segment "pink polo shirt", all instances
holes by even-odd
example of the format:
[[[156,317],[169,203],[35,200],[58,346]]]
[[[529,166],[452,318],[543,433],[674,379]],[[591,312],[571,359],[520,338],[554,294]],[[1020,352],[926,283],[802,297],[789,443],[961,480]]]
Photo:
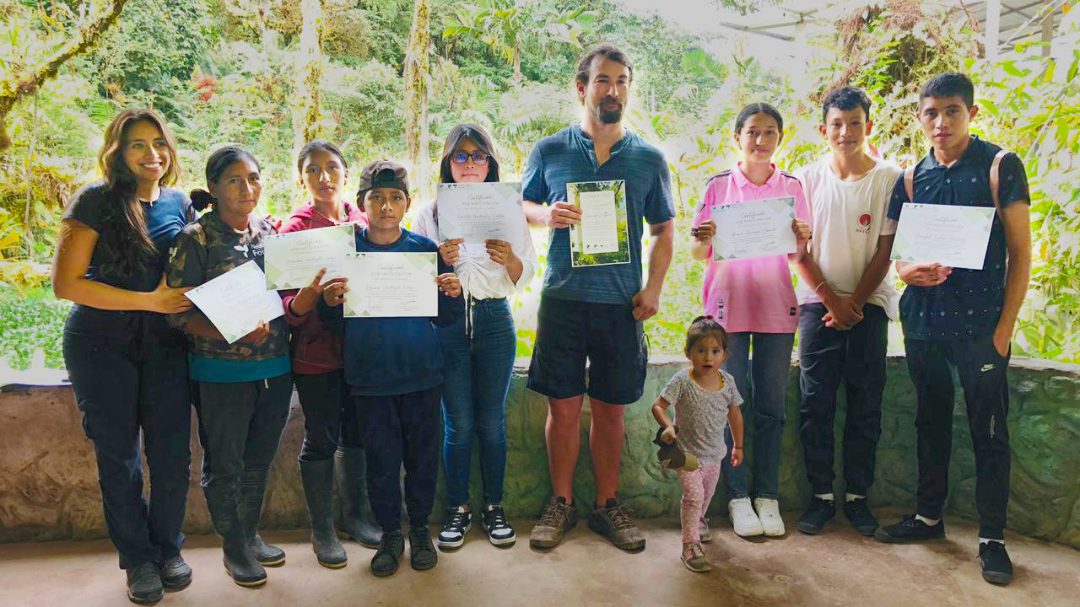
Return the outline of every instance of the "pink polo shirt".
[[[703,302],[705,313],[713,316],[730,332],[795,333],[798,322],[798,305],[792,284],[791,271],[785,255],[758,258],[708,262],[703,285]],[[759,186],[748,180],[742,171],[740,162],[739,168],[727,170],[710,179],[694,222],[695,227],[709,220],[711,207],[749,201],[794,196],[796,217],[809,223],[810,214],[803,189],[797,178],[773,166],[773,173],[765,184]]]

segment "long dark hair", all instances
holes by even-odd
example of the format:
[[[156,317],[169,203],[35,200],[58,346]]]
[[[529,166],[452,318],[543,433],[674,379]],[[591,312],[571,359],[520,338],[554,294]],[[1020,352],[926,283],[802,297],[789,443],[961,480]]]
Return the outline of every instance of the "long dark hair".
[[[159,186],[168,186],[176,182],[180,169],[175,139],[164,120],[151,109],[126,109],[117,115],[106,129],[104,142],[97,159],[99,169],[105,180],[107,189],[120,202],[109,211],[109,222],[118,229],[105,230],[101,236],[101,243],[116,269],[122,273],[134,273],[146,259],[155,257],[157,251],[148,229],[144,211],[137,195],[137,180],[124,159],[124,152],[128,144],[129,132],[133,125],[139,122],[148,122],[158,129],[165,141],[169,154],[168,168],[159,181]]]
[[[457,125],[451,129],[445,141],[440,166],[440,183],[455,183],[451,171],[451,155],[464,140],[472,141],[481,151],[489,156],[488,165],[488,172],[484,182],[496,182],[500,181],[499,172],[499,164],[494,152],[495,148],[491,137],[480,125],[466,123]]]
[[[261,173],[261,168],[258,162],[250,152],[236,145],[226,145],[214,151],[208,159],[205,170],[207,184],[212,183],[217,183],[228,167],[237,162],[248,159]],[[217,202],[207,189],[195,189],[190,192],[191,204],[198,212]]]

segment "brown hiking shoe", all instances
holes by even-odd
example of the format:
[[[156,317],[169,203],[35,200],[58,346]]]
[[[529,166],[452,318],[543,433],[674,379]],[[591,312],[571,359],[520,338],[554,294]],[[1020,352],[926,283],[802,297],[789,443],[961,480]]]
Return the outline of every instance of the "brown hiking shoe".
[[[630,517],[627,509],[615,499],[609,499],[603,507],[594,509],[588,518],[588,526],[594,531],[610,540],[616,547],[629,552],[636,552],[644,550],[646,541]]]
[[[565,497],[552,497],[550,501],[546,506],[539,520],[532,530],[530,536],[530,547],[535,549],[544,550],[553,548],[561,542],[565,533],[577,525],[577,513],[575,505],[567,505]]]

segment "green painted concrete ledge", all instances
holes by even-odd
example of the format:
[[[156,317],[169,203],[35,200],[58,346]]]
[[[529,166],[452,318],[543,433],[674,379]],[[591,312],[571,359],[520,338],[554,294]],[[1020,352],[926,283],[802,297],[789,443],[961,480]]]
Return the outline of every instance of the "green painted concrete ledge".
[[[0,393],[0,542],[90,538],[105,536],[92,449],[83,434],[70,387],[21,389]],[[1014,358],[1010,373],[1012,396],[1009,419],[1013,456],[1009,527],[1014,532],[1080,548],[1080,367]],[[639,517],[677,516],[680,491],[673,473],[660,470],[651,441],[656,428],[648,409],[667,379],[686,363],[682,358],[658,357],[651,360],[644,399],[628,407],[620,492],[623,499]],[[535,517],[548,497],[549,487],[544,436],[547,400],[525,388],[526,360],[518,360],[508,399],[508,462],[505,505],[510,517]],[[877,465],[877,481],[869,494],[873,506],[914,508],[915,466],[914,394],[902,357],[890,357]],[[273,470],[264,517],[266,527],[300,528],[308,523],[295,460],[302,434],[302,415],[294,396],[293,411]],[[809,496],[797,430],[797,369],[790,374],[781,479],[781,506],[789,510],[801,509]],[[974,518],[974,462],[964,409],[958,393],[954,424],[954,441],[949,514]],[[587,448],[588,406],[582,417],[583,448],[575,478],[575,495],[580,501],[593,499],[592,471]],[[197,476],[193,474],[186,529],[192,533],[209,533],[210,526]],[[481,496],[478,464],[474,461],[472,496]],[[841,436],[844,405],[841,395],[837,423],[837,436]],[[724,511],[723,495],[716,496],[711,510]],[[201,455],[197,445],[193,445],[194,471]],[[439,510],[445,504],[440,475]],[[748,457],[753,457],[753,444],[748,440]]]

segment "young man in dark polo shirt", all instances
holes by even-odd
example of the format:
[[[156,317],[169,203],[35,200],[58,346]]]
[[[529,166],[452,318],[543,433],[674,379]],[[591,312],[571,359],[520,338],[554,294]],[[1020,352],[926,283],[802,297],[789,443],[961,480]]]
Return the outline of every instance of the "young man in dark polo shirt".
[[[972,81],[961,73],[945,73],[932,78],[921,90],[917,117],[933,148],[907,175],[901,176],[894,189],[888,213],[893,234],[904,203],[913,202],[967,206],[998,206],[982,270],[953,269],[936,264],[896,264],[901,279],[908,285],[899,304],[909,372],[916,389],[918,481],[916,512],[895,524],[877,529],[876,538],[889,543],[944,538],[942,510],[948,491],[948,468],[951,451],[954,390],[951,369],[956,368],[963,390],[976,461],[976,503],[979,521],[979,553],[984,580],[1005,585],[1012,579],[1012,565],[1003,542],[1009,493],[1010,455],[1007,424],[1008,400],[1007,370],[1012,332],[1029,283],[1031,255],[1028,182],[1019,157],[968,133],[970,122],[977,114]]]

